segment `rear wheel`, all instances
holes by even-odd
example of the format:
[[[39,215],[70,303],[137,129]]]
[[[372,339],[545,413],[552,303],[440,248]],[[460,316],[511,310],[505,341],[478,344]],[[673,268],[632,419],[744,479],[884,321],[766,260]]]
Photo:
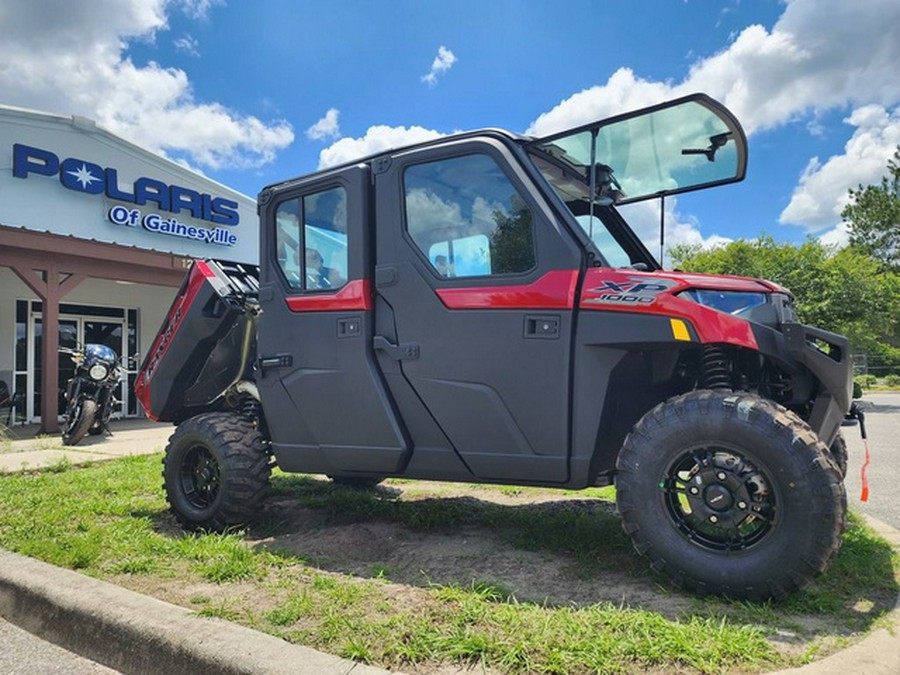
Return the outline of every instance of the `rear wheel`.
[[[705,391],[697,391],[669,400],[647,413],[627,437],[617,463],[617,500],[624,527],[639,552],[649,558],[654,569],[668,575],[676,585],[700,593],[712,593],[734,598],[758,600],[782,596],[805,585],[811,577],[823,571],[838,549],[845,516],[846,502],[841,476],[820,440],[800,418],[780,406],[751,394]]]
[[[260,432],[240,417],[229,413],[206,413],[184,421],[170,438],[163,461],[164,486],[168,503],[179,522],[187,528],[219,531],[247,524],[256,514],[267,491],[271,468]]]

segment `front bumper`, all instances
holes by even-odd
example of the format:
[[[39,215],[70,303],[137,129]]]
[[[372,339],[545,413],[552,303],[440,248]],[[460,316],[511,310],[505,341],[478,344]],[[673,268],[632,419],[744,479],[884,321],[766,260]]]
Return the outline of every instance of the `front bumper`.
[[[853,383],[849,341],[843,336],[813,327],[795,323],[785,323],[781,326],[787,350],[794,360],[800,363],[819,381],[820,385],[808,422],[824,443],[830,447],[838,433],[842,422],[849,411],[852,401]]]
[[[778,330],[759,324],[751,323],[760,353],[779,365],[794,381],[794,404],[803,404],[815,396],[807,422],[825,444],[830,447],[837,435],[842,422],[849,411],[852,400],[853,383],[849,341],[843,336],[792,321],[784,321]]]

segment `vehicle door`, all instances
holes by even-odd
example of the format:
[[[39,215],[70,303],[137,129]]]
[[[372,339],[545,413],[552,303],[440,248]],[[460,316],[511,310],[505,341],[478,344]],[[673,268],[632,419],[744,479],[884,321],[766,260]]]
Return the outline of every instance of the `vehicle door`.
[[[377,246],[375,281],[375,344],[378,361],[414,443],[410,466],[411,474],[432,473],[455,479],[518,480],[550,483],[566,481],[568,474],[571,349],[575,298],[582,261],[580,250],[538,194],[532,180],[515,160],[515,151],[498,134],[397,153],[375,163]]]
[[[261,194],[261,254],[260,315],[258,319],[258,385],[276,457],[283,469],[342,475],[358,472],[395,473],[405,462],[409,448],[375,363],[372,349],[371,250],[367,229],[369,169],[357,166],[279,187]]]

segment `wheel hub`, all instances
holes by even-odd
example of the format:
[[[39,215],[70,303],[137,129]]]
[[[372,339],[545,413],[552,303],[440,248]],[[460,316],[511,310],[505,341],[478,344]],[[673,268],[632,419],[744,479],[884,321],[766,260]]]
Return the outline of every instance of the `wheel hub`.
[[[762,473],[746,459],[733,451],[715,448],[706,448],[683,455],[671,465],[668,475],[661,483],[667,508],[675,526],[692,541],[702,547],[718,551],[746,549],[759,541],[770,529],[775,510],[774,497],[768,487],[769,483]]]
[[[187,452],[183,461],[180,473],[181,487],[185,496],[192,506],[199,509],[209,508],[215,501],[219,493],[220,481],[220,469],[218,463],[207,447],[198,445]]]
[[[733,495],[726,485],[718,484],[709,485],[704,491],[704,502],[707,507],[718,512],[726,512],[730,510],[735,501]]]

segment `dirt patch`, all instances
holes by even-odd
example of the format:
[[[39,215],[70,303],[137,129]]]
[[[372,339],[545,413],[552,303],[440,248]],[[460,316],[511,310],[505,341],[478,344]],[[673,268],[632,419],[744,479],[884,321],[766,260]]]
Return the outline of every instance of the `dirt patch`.
[[[510,592],[518,601],[542,604],[583,606],[603,602],[650,610],[674,618],[691,605],[691,600],[661,590],[656,584],[620,571],[606,569],[600,577],[586,577],[575,560],[563,554],[517,548],[490,530],[471,526],[435,532],[416,531],[402,525],[380,522],[329,524],[320,513],[282,502],[278,509],[293,522],[303,523],[303,528],[287,535],[256,540],[252,544],[295,554],[319,568],[364,578],[380,575],[396,584],[425,588],[436,585],[456,585],[466,587],[479,584],[491,584]],[[503,498],[497,502],[525,504],[532,502]]]

